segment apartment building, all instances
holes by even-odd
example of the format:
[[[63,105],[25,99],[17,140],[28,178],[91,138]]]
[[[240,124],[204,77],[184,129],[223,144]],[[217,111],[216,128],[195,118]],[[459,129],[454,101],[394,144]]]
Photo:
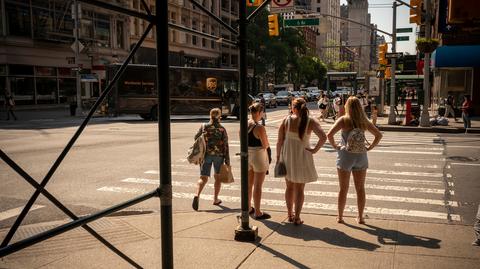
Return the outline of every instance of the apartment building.
[[[356,53],[358,55],[354,64],[355,68],[354,70],[358,72],[361,77],[365,72],[370,70],[371,50],[370,46],[372,39],[372,30],[368,27],[348,22],[348,36],[347,43]],[[370,15],[368,12],[368,0],[348,0],[348,17],[349,19],[365,25],[370,25]]]
[[[310,7],[311,5],[311,12],[316,13],[331,15],[336,17],[322,17],[319,28],[319,34],[316,41],[317,47],[317,52],[326,63],[338,62],[340,58],[340,38],[341,20],[337,18],[340,17],[340,0],[311,0]]]

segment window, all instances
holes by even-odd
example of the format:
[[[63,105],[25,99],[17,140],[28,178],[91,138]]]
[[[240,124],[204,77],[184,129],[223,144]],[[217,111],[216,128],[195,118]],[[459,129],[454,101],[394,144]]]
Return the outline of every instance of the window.
[[[116,21],[116,48],[120,48],[124,49],[125,47],[124,27],[124,22],[122,21]]]
[[[57,82],[56,78],[36,78],[37,102],[39,104],[49,104],[56,103]]]
[[[202,38],[202,47],[206,47],[207,46],[206,43],[206,39],[204,38]]]
[[[238,60],[238,55],[231,55],[231,65],[233,66],[237,66]]]
[[[31,26],[30,28],[31,18],[30,9],[28,0],[22,0],[12,1],[10,0],[5,2],[5,10],[7,26],[7,34],[16,36],[20,36],[31,37]]]
[[[316,11],[320,13],[321,12],[321,8],[319,7],[318,6],[316,10],[318,10]]]
[[[197,45],[197,36],[196,35],[192,35],[192,43],[193,45]]]
[[[70,100],[67,99],[73,99],[72,97],[76,95],[76,79],[74,78],[62,78],[60,79],[59,80],[59,99],[60,103],[65,103]]]
[[[34,78],[32,77],[10,77],[10,84],[11,90],[17,104],[34,104]]]
[[[11,65],[9,66],[10,70],[10,74],[13,75],[32,75],[33,77],[33,66],[25,65]]]
[[[36,76],[56,76],[56,68],[54,67],[46,67],[39,66],[35,67],[35,72]]]

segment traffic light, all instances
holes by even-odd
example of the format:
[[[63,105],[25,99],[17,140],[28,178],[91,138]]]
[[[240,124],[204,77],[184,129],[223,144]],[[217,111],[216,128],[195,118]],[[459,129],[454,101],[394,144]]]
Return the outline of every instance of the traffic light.
[[[409,21],[410,23],[414,23],[418,25],[421,25],[422,17],[422,4],[423,0],[411,0],[410,3],[411,6],[410,11],[410,16]]]
[[[279,32],[278,15],[276,14],[272,15],[268,15],[268,22],[269,36],[279,36]]]
[[[247,6],[249,7],[253,7],[260,6],[262,4],[263,0],[246,0],[247,2]]]
[[[378,61],[380,65],[386,66],[388,64],[388,60],[386,59],[386,55],[388,48],[388,44],[386,43],[379,45],[378,50],[379,50],[378,55]]]

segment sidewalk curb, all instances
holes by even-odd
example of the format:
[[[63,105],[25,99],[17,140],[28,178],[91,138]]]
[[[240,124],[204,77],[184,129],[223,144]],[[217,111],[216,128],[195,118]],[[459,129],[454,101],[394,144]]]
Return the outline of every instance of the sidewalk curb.
[[[379,125],[378,128],[382,131],[386,131],[407,132],[418,132],[439,133],[465,133],[465,128],[449,127],[418,127],[406,126],[386,125]],[[480,128],[469,128],[467,133],[480,133]]]

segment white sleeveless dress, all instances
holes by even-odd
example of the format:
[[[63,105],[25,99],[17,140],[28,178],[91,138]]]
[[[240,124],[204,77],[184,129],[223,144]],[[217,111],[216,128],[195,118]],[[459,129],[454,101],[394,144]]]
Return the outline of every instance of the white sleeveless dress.
[[[287,130],[282,150],[282,158],[285,163],[287,172],[286,178],[289,182],[298,183],[307,183],[316,181],[318,177],[313,160],[313,154],[305,149],[306,147],[310,147],[310,135],[305,134],[302,141],[298,134],[289,130],[291,118],[289,117],[287,121]],[[307,123],[307,128],[310,121],[310,117]]]

